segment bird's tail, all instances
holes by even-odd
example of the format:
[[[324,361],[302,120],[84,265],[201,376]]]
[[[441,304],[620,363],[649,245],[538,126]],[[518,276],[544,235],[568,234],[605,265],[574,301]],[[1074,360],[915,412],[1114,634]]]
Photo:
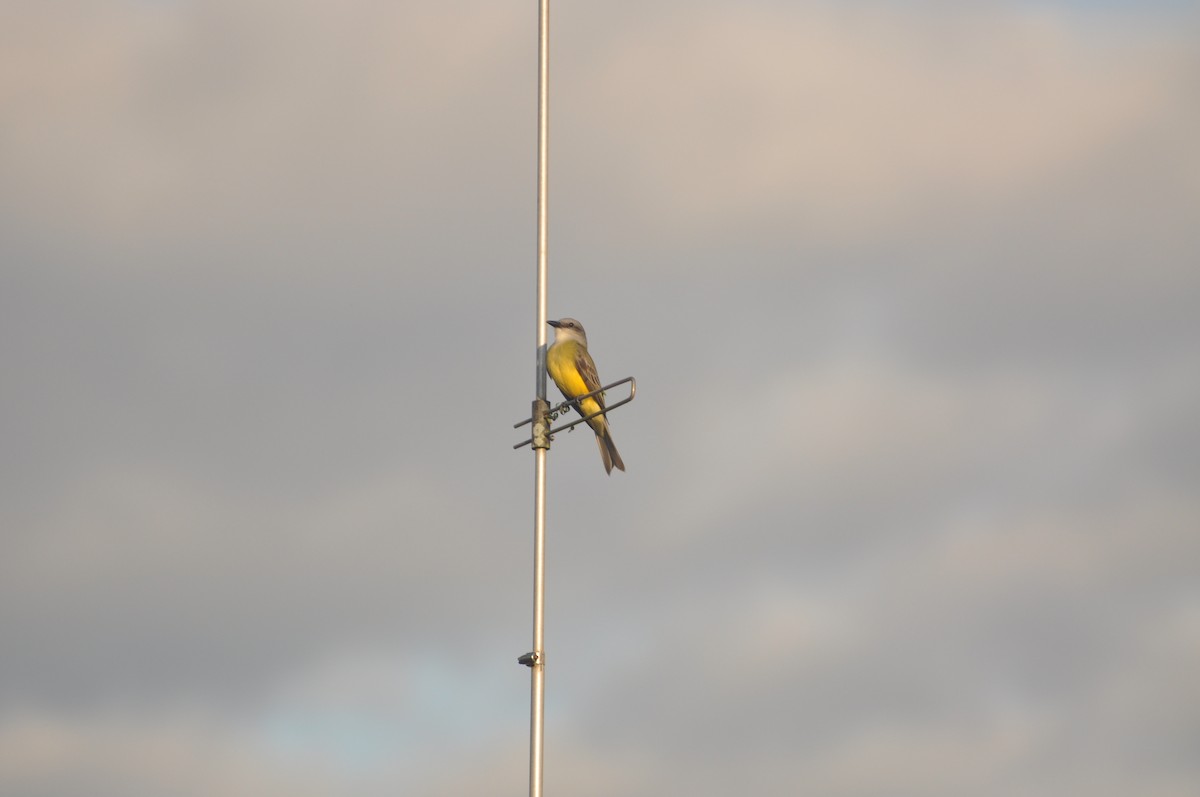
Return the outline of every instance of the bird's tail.
[[[609,431],[607,425],[596,432],[596,438],[603,462],[606,469],[606,473],[610,474],[614,466],[621,471],[625,471],[625,467]]]

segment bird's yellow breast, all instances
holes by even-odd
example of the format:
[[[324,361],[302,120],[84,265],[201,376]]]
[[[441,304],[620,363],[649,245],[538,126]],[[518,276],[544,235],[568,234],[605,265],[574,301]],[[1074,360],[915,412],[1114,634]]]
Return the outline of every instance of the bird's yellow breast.
[[[576,358],[580,348],[580,344],[574,341],[565,341],[552,345],[547,352],[547,371],[555,383],[566,397],[570,398],[591,392],[580,373],[576,365]]]

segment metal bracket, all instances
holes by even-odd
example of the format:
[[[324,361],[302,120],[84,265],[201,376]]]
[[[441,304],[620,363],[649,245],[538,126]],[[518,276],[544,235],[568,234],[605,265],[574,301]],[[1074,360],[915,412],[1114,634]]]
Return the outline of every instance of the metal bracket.
[[[549,448],[549,441],[555,433],[570,429],[599,415],[606,415],[615,409],[632,401],[636,395],[636,379],[630,376],[604,386],[596,390],[557,405],[545,415],[539,415],[539,400],[535,400],[531,417],[514,424],[514,430],[527,424],[534,423],[533,437],[514,445],[513,450],[532,444],[534,448]],[[557,427],[545,431],[548,423],[536,423],[544,418],[553,420],[572,408],[578,409],[580,403],[584,400],[626,383],[630,384],[630,392],[629,396],[603,409]],[[540,440],[540,433],[546,435],[545,440]],[[544,445],[534,444],[536,440]]]
[[[549,449],[551,437],[549,430],[550,424],[550,405],[545,399],[538,398],[533,401],[531,420],[533,424],[533,436],[530,441],[534,449]]]
[[[534,651],[522,655],[518,659],[518,663],[531,668],[541,663],[542,658],[540,652]]]

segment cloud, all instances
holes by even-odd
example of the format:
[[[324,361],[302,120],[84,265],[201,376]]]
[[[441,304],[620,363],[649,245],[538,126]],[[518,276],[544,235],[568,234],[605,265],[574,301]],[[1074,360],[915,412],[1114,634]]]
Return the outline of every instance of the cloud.
[[[816,535],[831,519],[883,514],[888,508],[916,512],[937,507],[951,495],[964,504],[1001,505],[1038,490],[1039,480],[1066,489],[1082,489],[1098,475],[1091,462],[1119,455],[1157,423],[1140,408],[1148,394],[1170,396],[1178,390],[1194,393],[1197,385],[1181,386],[1170,372],[1141,386],[1142,394],[1094,395],[1092,386],[1063,377],[1056,381],[1014,370],[988,369],[972,375],[899,364],[888,355],[864,353],[805,363],[802,367],[761,371],[756,380],[700,390],[668,420],[669,444],[687,452],[679,490],[662,497],[660,522],[647,523],[648,533],[695,540],[700,529],[717,535],[740,511],[786,494],[809,509],[792,521]],[[711,419],[733,412],[738,422],[714,424]],[[1011,471],[1018,461],[1024,473]],[[756,397],[749,405],[740,397]]]
[[[219,493],[163,474],[109,467],[58,499],[59,511],[47,513],[36,525],[15,528],[6,541],[2,616],[11,645],[5,647],[6,701],[87,704],[105,695],[186,694],[220,703],[247,700],[283,671],[327,648],[333,635],[347,645],[364,638],[398,636],[415,645],[438,638],[442,623],[480,630],[490,612],[480,604],[499,590],[493,579],[509,580],[495,563],[518,552],[501,537],[493,551],[486,541],[475,541],[476,553],[465,552],[463,531],[487,526],[477,509],[441,493],[442,488],[415,474],[391,474],[375,484],[320,492],[306,499],[256,500]],[[428,601],[440,603],[436,621],[425,609]]]
[[[997,7],[888,9],[874,4],[785,6],[766,4],[735,11],[708,3],[681,15],[674,6],[642,11],[639,26],[614,26],[609,10],[563,9],[557,17],[573,45],[556,49],[555,190],[562,207],[580,206],[558,221],[589,235],[588,216],[605,229],[617,222],[645,240],[648,225],[671,225],[672,235],[723,232],[762,223],[840,245],[871,235],[904,236],[951,219],[1016,211],[1110,163],[1171,162],[1180,200],[1199,201],[1194,135],[1199,123],[1188,102],[1193,57],[1185,34],[1076,10]],[[25,3],[16,18],[18,46],[6,49],[7,140],[0,170],[23,194],[5,196],[5,207],[48,235],[65,218],[75,233],[125,248],[184,236],[195,242],[303,235],[307,229],[338,230],[340,243],[438,224],[442,214],[469,209],[476,225],[501,212],[498,230],[517,221],[495,206],[512,181],[531,168],[532,93],[521,89],[529,64],[519,14],[493,4],[443,3],[434,8],[362,4],[338,14],[266,3],[209,2],[157,7],[131,4],[105,12],[84,3],[70,16]],[[1110,186],[1136,191],[1137,170]]]
[[[1127,142],[1177,121],[1194,132],[1198,119],[1184,110],[1192,56],[1185,37],[1134,29],[1120,16],[1104,20],[1077,11],[987,6],[890,9],[875,4],[782,6],[763,4],[751,10],[703,6],[685,17],[668,11],[614,35],[609,47],[567,72],[571,92],[564,97],[572,177],[591,188],[598,184],[633,198],[644,217],[701,236],[762,221],[814,238],[844,242],[871,236],[907,234],[915,223],[922,231],[966,214],[1011,212],[1112,158],[1154,159],[1155,153],[1128,151]],[[1200,187],[1191,168],[1181,177],[1186,195],[1196,202]],[[1193,145],[1176,138],[1171,148],[1196,158]]]
[[[332,793],[333,780],[319,765],[285,767],[271,761],[265,750],[239,728],[226,725],[200,711],[163,712],[151,717],[117,713],[102,713],[97,716],[60,716],[38,713],[8,715],[0,728],[0,757],[8,790],[34,789],[46,795],[70,795],[84,791],[100,795],[148,795],[168,793],[198,797],[221,795],[276,794],[316,795]]]
[[[609,666],[604,679],[559,676],[559,689],[588,699],[567,714],[565,734],[581,747],[617,763],[653,748],[650,780],[687,769],[687,762],[712,759],[696,789],[761,778],[766,785],[818,783],[828,793],[956,794],[967,788],[998,794],[1015,781],[1038,793],[1059,793],[1092,783],[1088,761],[1113,761],[1108,773],[1116,784],[1143,782],[1170,795],[1191,769],[1179,743],[1187,707],[1165,708],[1187,685],[1188,662],[1195,658],[1193,610],[1185,596],[1194,560],[1196,501],[1151,493],[1113,498],[1112,506],[1012,506],[984,525],[969,515],[949,516],[913,535],[893,526],[866,549],[812,566],[814,552],[799,528],[791,545],[771,545],[772,562],[746,568],[734,556],[708,557],[701,573],[694,556],[680,555],[650,565],[647,572],[671,574],[660,591],[647,576],[634,596],[653,595],[623,621],[632,632],[623,646],[601,644],[556,660],[571,673],[602,649]],[[743,511],[736,530],[743,548],[772,531],[764,511]],[[1145,758],[1129,745],[1134,737],[1144,739]],[[592,626],[576,614],[573,627]]]
[[[4,206],[22,220],[23,234],[51,241],[69,229],[73,237],[127,254],[108,268],[148,267],[138,255],[186,240],[198,247],[300,237],[316,225],[328,233],[337,228],[343,245],[357,237],[421,228],[475,195],[480,174],[505,174],[506,152],[517,131],[491,124],[489,136],[454,135],[464,125],[482,125],[498,112],[501,75],[514,76],[514,14],[491,4],[443,3],[435,7],[362,5],[337,13],[273,3],[242,4],[217,1],[152,7],[132,3],[102,10],[84,3],[71,15],[26,4],[16,18],[22,44],[5,52],[7,87],[0,99],[9,110],[0,174],[22,192],[4,191]],[[272,269],[284,265],[266,257],[258,267]],[[288,259],[288,267],[305,267],[304,260]],[[343,258],[341,267],[354,267],[355,258]],[[191,266],[178,258],[169,267]]]

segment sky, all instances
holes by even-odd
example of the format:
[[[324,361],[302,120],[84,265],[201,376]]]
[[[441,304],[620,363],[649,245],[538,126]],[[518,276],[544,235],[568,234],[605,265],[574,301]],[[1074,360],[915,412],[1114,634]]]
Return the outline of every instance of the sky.
[[[549,314],[583,320],[603,380],[637,377],[638,396],[611,419],[627,472],[606,477],[587,429],[557,435],[549,455],[545,793],[881,797],[1194,795],[1200,786],[1200,223],[1200,8],[1190,2],[688,2],[555,3],[552,15]],[[2,0],[0,37],[0,793],[44,797],[478,796],[527,793],[530,638],[533,458],[511,426],[528,411],[535,379],[536,4],[473,0],[312,3],[252,0]]]

